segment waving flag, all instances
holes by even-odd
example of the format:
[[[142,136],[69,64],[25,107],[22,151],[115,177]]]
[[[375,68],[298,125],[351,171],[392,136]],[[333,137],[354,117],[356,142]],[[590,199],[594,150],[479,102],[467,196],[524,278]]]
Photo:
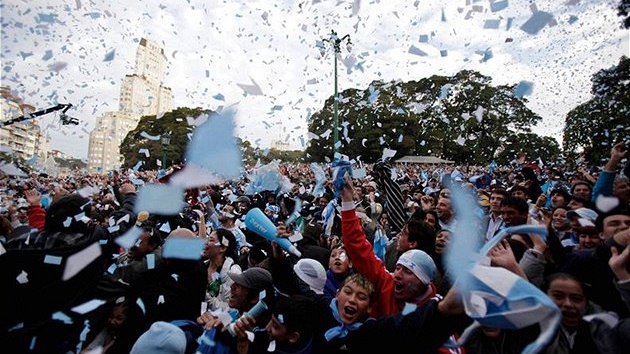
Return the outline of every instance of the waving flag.
[[[481,326],[486,326],[505,329],[519,329],[538,323],[540,326],[541,332],[536,340],[528,345],[521,353],[526,354],[538,353],[550,342],[561,319],[560,311],[547,295],[528,281],[505,269],[489,266],[488,252],[506,237],[512,234],[539,234],[545,239],[547,235],[546,228],[536,225],[521,225],[504,229],[480,248],[481,232],[477,225],[479,218],[476,212],[478,204],[470,202],[468,193],[461,188],[452,188],[452,198],[458,221],[445,255],[447,269],[453,274],[456,286],[460,289],[465,311],[474,321],[462,334],[456,343],[447,343],[447,346],[458,347],[464,344],[474,330]]]
[[[379,189],[382,193],[385,201],[384,208],[388,215],[390,224],[395,233],[401,231],[407,219],[406,213],[404,211],[402,194],[399,185],[391,178],[392,171],[392,167],[388,159],[378,162],[374,166],[374,171],[377,172],[377,176],[375,180]]]

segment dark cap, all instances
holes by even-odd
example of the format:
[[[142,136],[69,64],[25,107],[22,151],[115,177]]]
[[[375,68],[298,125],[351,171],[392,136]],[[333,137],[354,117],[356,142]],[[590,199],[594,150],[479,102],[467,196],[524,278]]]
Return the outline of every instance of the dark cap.
[[[235,200],[238,204],[238,202],[243,202],[249,204],[251,204],[251,199],[249,197],[242,195],[244,196],[240,196]]]
[[[272,287],[272,276],[270,272],[263,268],[259,267],[251,267],[242,272],[243,273],[228,272],[228,274],[232,280],[242,286],[252,290],[259,291]]]

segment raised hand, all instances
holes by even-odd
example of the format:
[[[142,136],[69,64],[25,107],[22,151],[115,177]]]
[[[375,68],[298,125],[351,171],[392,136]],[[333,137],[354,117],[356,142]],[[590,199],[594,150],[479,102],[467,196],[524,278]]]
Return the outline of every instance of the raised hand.
[[[628,269],[628,265],[630,264],[630,244],[627,244],[623,252],[619,253],[616,247],[611,247],[611,251],[612,255],[608,262],[611,269],[619,281],[624,281],[630,279],[630,273]]]
[[[33,189],[29,189],[23,191],[25,198],[29,204],[29,205],[34,206],[41,206],[41,195],[37,190]]]

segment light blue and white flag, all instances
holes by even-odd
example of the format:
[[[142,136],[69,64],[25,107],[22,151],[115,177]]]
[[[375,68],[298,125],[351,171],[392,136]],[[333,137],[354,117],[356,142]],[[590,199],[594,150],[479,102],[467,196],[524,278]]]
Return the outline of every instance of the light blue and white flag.
[[[489,266],[488,252],[506,237],[512,234],[538,234],[546,239],[547,233],[545,228],[537,225],[521,225],[504,229],[484,245],[480,246],[481,235],[478,227],[479,215],[476,211],[479,205],[470,202],[466,191],[461,188],[452,188],[452,199],[458,221],[445,254],[446,265],[455,280],[455,286],[460,290],[466,314],[475,322],[465,330],[456,343],[446,343],[451,347],[458,347],[464,344],[474,330],[481,326],[486,326],[511,330],[524,328],[539,323],[541,332],[537,339],[523,350],[522,354],[534,354],[542,350],[552,339],[561,319],[561,312],[549,297],[530,282],[503,268]]]

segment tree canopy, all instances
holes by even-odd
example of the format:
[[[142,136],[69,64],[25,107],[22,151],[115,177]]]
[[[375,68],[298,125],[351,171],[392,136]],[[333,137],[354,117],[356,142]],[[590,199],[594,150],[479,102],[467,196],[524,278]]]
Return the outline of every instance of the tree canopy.
[[[121,144],[120,152],[124,159],[123,168],[141,167],[137,164],[140,163],[143,170],[164,168],[157,165],[159,160],[165,159],[163,167],[181,162],[190,139],[189,136],[196,126],[188,124],[187,117],[195,118],[205,113],[209,115],[212,111],[199,108],[180,108],[167,113],[158,119],[155,115],[142,117],[135,129],[129,132]],[[168,145],[163,145],[160,138],[166,134],[170,135],[170,141]]]
[[[399,81],[387,83],[374,80],[366,90],[349,89],[342,92],[339,98],[339,134],[341,143],[340,152],[351,157],[359,157],[366,162],[372,162],[378,159],[385,147],[398,151],[399,155],[434,155],[460,162],[488,162],[494,158],[502,145],[516,135],[530,133],[532,127],[543,119],[526,107],[527,100],[514,94],[515,85],[492,86],[491,78],[474,71],[464,70],[453,76],[434,76],[417,81],[403,82]],[[309,121],[309,132],[319,137],[310,141],[306,151],[308,160],[322,161],[332,156],[333,102],[333,96],[327,100],[323,109],[312,116]]]
[[[566,154],[575,156],[582,151],[586,160],[593,164],[599,164],[609,156],[610,148],[617,142],[630,139],[630,58],[623,56],[620,60],[619,64],[608,69],[602,69],[592,76],[592,98],[576,107],[568,113],[565,120],[564,139],[564,150]]]

